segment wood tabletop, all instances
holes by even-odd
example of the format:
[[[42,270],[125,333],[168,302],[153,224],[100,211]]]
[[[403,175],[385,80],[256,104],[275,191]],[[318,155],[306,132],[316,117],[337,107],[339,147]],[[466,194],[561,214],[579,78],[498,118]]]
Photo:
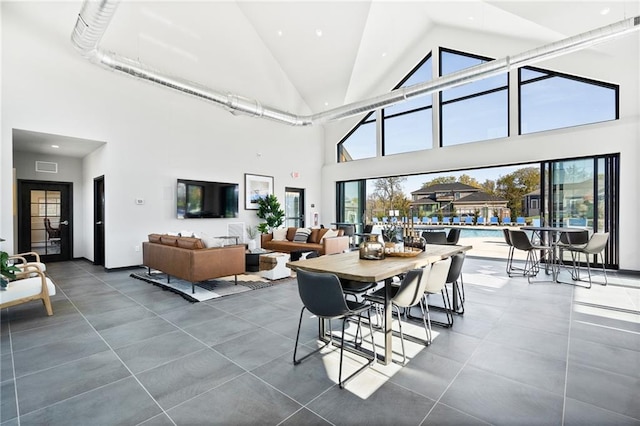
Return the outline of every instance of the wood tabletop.
[[[382,260],[365,260],[359,258],[359,252],[355,251],[290,262],[285,265],[294,270],[302,269],[315,272],[328,272],[336,274],[340,278],[368,282],[378,282],[405,272],[409,270],[422,267],[461,252],[469,251],[473,246],[449,245],[427,245],[425,251],[414,257],[393,257],[387,256]]]

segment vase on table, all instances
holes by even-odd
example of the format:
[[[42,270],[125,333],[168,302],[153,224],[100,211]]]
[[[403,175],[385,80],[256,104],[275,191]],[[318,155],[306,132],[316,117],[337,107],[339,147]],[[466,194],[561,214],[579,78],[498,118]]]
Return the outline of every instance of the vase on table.
[[[384,255],[385,251],[383,243],[379,241],[377,234],[369,234],[365,236],[364,242],[363,240],[359,247],[359,258],[369,260],[380,260],[384,259]]]

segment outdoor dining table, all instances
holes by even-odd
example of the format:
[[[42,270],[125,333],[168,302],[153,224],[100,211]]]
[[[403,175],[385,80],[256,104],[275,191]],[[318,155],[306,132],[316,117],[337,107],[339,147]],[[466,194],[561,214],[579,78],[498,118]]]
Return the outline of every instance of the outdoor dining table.
[[[428,245],[423,252],[411,257],[398,257],[386,256],[381,260],[370,260],[360,259],[358,251],[322,256],[310,259],[288,262],[286,266],[295,271],[302,269],[307,271],[332,273],[342,279],[366,282],[377,282],[384,281],[385,285],[384,334],[384,354],[380,357],[383,364],[390,364],[392,357],[392,322],[391,285],[394,277],[413,269],[424,267],[438,261],[452,256],[458,253],[470,250],[473,246],[463,245]],[[322,340],[326,340],[326,331],[324,321],[320,321],[319,333]]]
[[[548,244],[553,248],[552,255],[551,265],[546,265],[546,270],[548,274],[548,267],[551,266],[554,281],[560,283],[558,279],[559,272],[555,273],[555,264],[559,268],[562,262],[558,255],[558,243],[560,239],[560,235],[563,233],[567,234],[568,241],[571,242],[571,233],[581,233],[586,230],[583,228],[565,227],[543,226],[524,226],[519,229],[526,231],[532,231],[539,235],[541,241]]]

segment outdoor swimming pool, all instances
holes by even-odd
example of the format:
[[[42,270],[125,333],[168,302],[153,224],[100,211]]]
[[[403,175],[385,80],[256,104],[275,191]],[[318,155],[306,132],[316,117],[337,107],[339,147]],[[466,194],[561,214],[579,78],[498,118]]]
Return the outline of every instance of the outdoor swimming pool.
[[[502,229],[487,229],[465,228],[460,228],[461,232],[460,237],[463,238],[487,237],[504,238],[504,235]],[[446,231],[448,232],[449,230],[447,227]]]

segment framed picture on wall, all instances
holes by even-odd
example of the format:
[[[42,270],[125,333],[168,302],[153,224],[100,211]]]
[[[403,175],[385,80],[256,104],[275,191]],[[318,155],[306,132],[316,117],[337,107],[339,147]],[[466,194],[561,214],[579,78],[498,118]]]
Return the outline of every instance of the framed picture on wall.
[[[267,196],[273,194],[274,178],[271,176],[267,176],[251,174],[245,174],[245,210],[259,210],[258,200]]]

